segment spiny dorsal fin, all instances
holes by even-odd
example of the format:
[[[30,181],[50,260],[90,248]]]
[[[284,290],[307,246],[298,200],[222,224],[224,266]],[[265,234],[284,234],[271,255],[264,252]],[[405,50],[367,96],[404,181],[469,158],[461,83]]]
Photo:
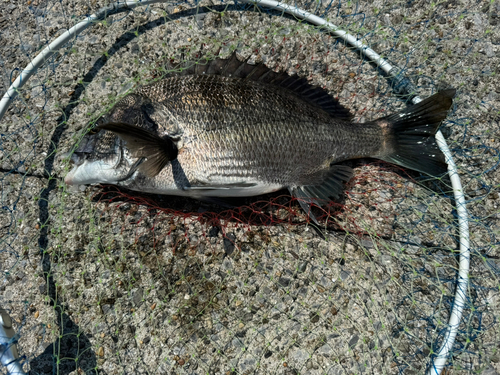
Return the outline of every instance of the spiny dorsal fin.
[[[291,76],[284,72],[275,72],[262,63],[254,65],[248,63],[248,60],[244,61],[239,60],[235,51],[229,58],[225,59],[218,58],[211,60],[206,59],[202,57],[197,61],[187,61],[176,64],[169,64],[165,69],[170,72],[164,77],[208,74],[211,75],[219,75],[229,77],[234,77],[246,80],[261,82],[288,89],[292,91],[305,100],[321,108],[331,116],[338,119],[351,120],[353,116],[348,109],[344,107],[324,89],[310,84],[306,78],[300,77],[295,75]]]

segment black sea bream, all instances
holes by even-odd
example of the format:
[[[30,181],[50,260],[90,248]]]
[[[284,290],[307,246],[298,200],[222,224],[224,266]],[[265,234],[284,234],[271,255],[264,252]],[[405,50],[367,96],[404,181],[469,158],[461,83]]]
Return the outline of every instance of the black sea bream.
[[[349,112],[324,90],[310,85],[306,79],[272,71],[264,65],[250,65],[237,59],[234,53],[230,59],[189,65],[155,83],[142,87],[120,100],[108,114],[102,117],[78,145],[71,158],[74,166],[64,181],[69,185],[94,184],[113,184],[137,191],[197,198],[251,196],[288,188],[291,194],[299,199],[304,209],[309,211],[311,203],[321,204],[339,196],[352,174],[351,168],[337,163],[354,158],[373,157],[434,176],[445,173],[447,168],[434,136],[440,124],[446,117],[455,93],[454,89],[444,90],[401,112],[366,123],[353,123]]]

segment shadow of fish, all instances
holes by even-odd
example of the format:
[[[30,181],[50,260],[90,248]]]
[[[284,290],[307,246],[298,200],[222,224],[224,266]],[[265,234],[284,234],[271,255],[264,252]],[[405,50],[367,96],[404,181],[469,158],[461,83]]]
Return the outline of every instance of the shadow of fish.
[[[448,171],[443,156],[436,143],[434,136],[440,124],[446,117],[455,93],[453,89],[444,90],[398,113],[366,123],[353,123],[351,114],[324,90],[309,84],[305,78],[274,72],[262,64],[253,66],[241,61],[233,54],[230,58],[179,65],[173,68],[173,72],[158,82],[140,88],[117,103],[110,113],[99,119],[96,126],[84,137],[71,157],[74,166],[65,179],[67,185],[107,183],[114,184],[138,191],[198,198],[252,196],[272,192],[286,187],[316,223],[311,211],[311,204],[321,205],[342,195],[344,185],[353,175],[352,168],[338,163],[351,159],[369,157],[376,158],[433,176],[439,176]]]

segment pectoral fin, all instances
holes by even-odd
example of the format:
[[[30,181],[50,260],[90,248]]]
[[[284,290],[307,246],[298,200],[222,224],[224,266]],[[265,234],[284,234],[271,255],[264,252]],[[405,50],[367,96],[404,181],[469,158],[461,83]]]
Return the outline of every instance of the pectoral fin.
[[[161,137],[151,132],[136,126],[123,123],[109,123],[100,125],[96,128],[113,132],[125,142],[127,147],[134,157],[146,159],[137,167],[140,172],[151,178],[156,176],[169,162],[177,158],[178,150],[174,141],[168,137]]]

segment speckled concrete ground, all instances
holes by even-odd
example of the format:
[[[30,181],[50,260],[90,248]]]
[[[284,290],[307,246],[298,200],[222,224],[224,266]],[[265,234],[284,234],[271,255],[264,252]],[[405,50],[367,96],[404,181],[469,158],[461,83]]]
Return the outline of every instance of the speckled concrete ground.
[[[329,36],[312,27],[262,10],[244,11],[229,4],[202,2],[205,10],[188,3],[151,6],[116,16],[91,28],[48,61],[30,81],[1,122],[0,140],[1,170],[0,263],[4,272],[0,287],[0,305],[9,310],[20,333],[19,348],[33,374],[63,373],[302,374],[423,374],[439,344],[449,316],[458,264],[453,202],[449,193],[433,193],[444,186],[421,181],[392,167],[369,160],[356,164],[356,174],[340,212],[331,212],[329,234],[324,241],[306,224],[298,206],[277,194],[241,213],[210,215],[211,206],[190,200],[148,196],[155,206],[141,204],[142,195],[127,196],[95,187],[69,192],[61,182],[70,167],[59,155],[69,151],[91,119],[106,111],[126,92],[157,77],[165,61],[219,52],[226,57],[236,46],[244,58],[301,75],[330,91],[363,122],[404,107],[390,93],[386,83],[371,66]],[[495,374],[500,371],[499,288],[499,119],[500,2],[377,1],[369,2],[296,2],[349,30],[406,71],[424,97],[439,88],[454,86],[458,91],[454,109],[443,128],[459,168],[469,202],[473,251],[469,299],[447,374]],[[5,92],[9,83],[40,49],[86,15],[107,4],[103,1],[0,0],[0,92]]]

